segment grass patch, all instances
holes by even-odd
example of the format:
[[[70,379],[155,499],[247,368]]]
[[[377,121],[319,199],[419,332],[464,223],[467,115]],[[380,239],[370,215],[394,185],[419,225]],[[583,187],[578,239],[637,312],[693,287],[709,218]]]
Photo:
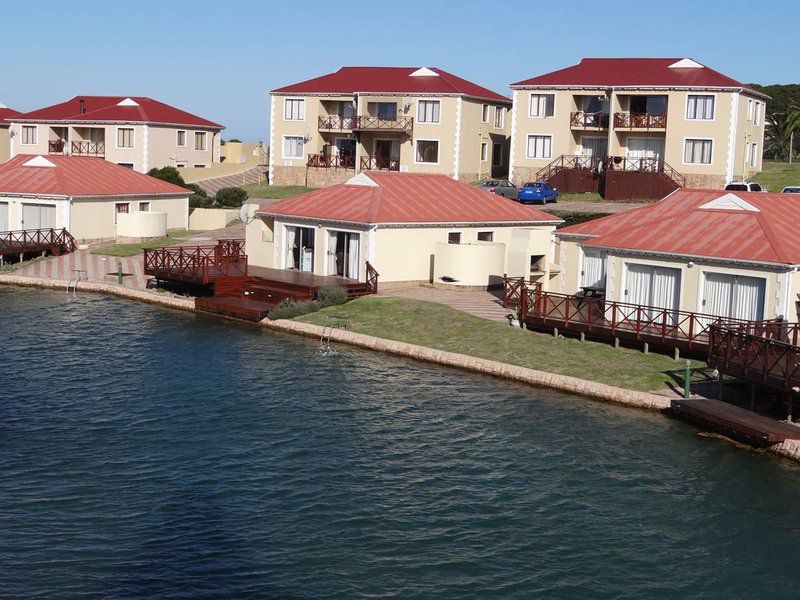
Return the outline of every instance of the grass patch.
[[[164,237],[139,243],[113,244],[97,247],[91,250],[91,254],[119,257],[128,257],[136,255],[140,253],[147,248],[152,248],[161,247],[173,244],[181,240],[201,233],[198,231],[182,231],[171,233]]]
[[[313,188],[302,186],[272,186],[264,184],[250,184],[243,187],[247,192],[250,199],[281,199],[295,196],[312,191],[317,188]]]
[[[780,192],[785,186],[791,186],[800,185],[800,162],[794,162],[790,164],[786,162],[771,161],[763,160],[763,170],[754,176],[752,180],[757,182],[768,189],[771,192]]]
[[[479,318],[440,304],[400,298],[373,298],[360,298],[347,304],[327,308],[315,313],[297,317],[298,321],[323,325],[327,316],[335,316],[347,319],[350,330],[374,336],[405,342],[575,377],[640,391],[665,391],[669,382],[675,382],[665,371],[681,371],[686,363],[658,354],[646,355],[639,351],[624,348],[616,349],[606,344],[563,338],[556,339],[547,334],[536,333]]]
[[[596,192],[586,192],[582,193],[559,193],[558,202],[604,202],[603,198]]]

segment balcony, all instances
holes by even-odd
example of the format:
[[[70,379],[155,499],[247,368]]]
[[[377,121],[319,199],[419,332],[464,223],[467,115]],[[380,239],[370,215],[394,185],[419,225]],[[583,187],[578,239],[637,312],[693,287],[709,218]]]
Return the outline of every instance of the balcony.
[[[67,146],[67,142],[62,139],[57,139],[53,140],[48,140],[48,153],[51,154],[64,155]]]
[[[380,131],[384,132],[389,131],[404,132],[410,134],[413,129],[413,118],[402,116],[391,119],[372,116],[353,116],[332,115],[328,116],[320,116],[318,119],[318,129],[324,131]]]
[[[104,142],[72,141],[70,145],[70,154],[74,156],[85,156],[104,157],[105,153],[104,146]]]
[[[603,129],[607,129],[609,125],[610,117],[608,113],[598,112],[589,112],[580,111],[576,112],[572,112],[570,116],[570,124],[572,129],[592,129],[596,130]]]
[[[621,129],[656,130],[665,130],[667,119],[666,114],[634,113],[618,112],[614,114],[614,129]]]
[[[355,169],[355,162],[354,157],[347,155],[334,156],[329,154],[309,154],[306,167],[332,169],[336,170],[341,169]]]
[[[398,171],[400,170],[400,158],[378,157],[362,157],[360,160],[360,170],[367,171],[377,170]]]

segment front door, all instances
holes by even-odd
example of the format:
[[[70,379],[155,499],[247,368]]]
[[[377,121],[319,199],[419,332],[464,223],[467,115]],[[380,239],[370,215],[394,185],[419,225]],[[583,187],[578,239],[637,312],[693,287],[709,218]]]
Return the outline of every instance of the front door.
[[[679,269],[628,263],[627,268],[627,277],[624,302],[643,307],[652,307],[658,309],[669,309],[673,311],[678,311],[680,302],[680,281],[681,273]],[[643,314],[652,318],[661,311],[647,311]],[[677,314],[674,314],[672,320],[677,322]]]
[[[606,286],[606,266],[607,252],[602,250],[592,249],[583,249],[583,263],[581,273],[581,287],[592,287],[604,289]]]
[[[295,269],[307,272],[313,272],[314,266],[314,240],[315,230],[312,228],[286,226],[286,235],[285,268],[290,269]]]
[[[742,276],[722,273],[706,272],[705,276],[702,305],[702,313],[727,318],[755,321],[763,319],[766,280],[762,278]]]
[[[628,168],[632,170],[654,170],[649,168],[663,159],[664,151],[664,138],[629,138],[627,144],[627,149],[626,156],[630,159],[628,162]]]
[[[374,150],[374,157],[375,157],[378,169],[390,169],[392,164],[392,159],[397,157],[393,156],[394,140],[379,140],[381,139],[375,141]]]
[[[22,204],[22,229],[30,230],[39,229],[49,229],[55,227],[55,205],[35,204]]]
[[[359,234],[354,232],[329,231],[328,254],[328,266],[327,271],[328,275],[335,275],[354,279],[358,279],[359,275],[359,246],[360,238]]]
[[[608,140],[606,137],[586,136],[581,137],[581,152],[583,155],[591,157],[591,163],[590,168],[595,168],[598,162],[602,161],[608,155]]]

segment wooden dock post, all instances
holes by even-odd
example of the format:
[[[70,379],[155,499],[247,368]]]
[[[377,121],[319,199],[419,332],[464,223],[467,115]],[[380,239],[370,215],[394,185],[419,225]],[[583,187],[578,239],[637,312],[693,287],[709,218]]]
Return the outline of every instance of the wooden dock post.
[[[617,349],[620,347],[620,341],[618,337],[614,337],[614,348]]]
[[[680,359],[680,349],[677,347],[675,347],[674,350],[674,360],[676,361]]]
[[[647,355],[648,353],[649,355],[649,344],[646,342],[644,342],[643,349],[643,354]]]

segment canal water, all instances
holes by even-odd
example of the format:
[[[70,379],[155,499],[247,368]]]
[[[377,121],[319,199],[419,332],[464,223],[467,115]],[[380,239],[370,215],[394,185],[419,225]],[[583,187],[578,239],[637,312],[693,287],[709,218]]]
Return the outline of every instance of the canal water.
[[[562,394],[346,348],[321,356],[315,342],[213,319],[95,295],[68,296],[62,292],[0,289],[0,578],[0,597],[438,598],[578,598],[797,597],[800,592],[800,468],[696,433],[690,426],[640,411],[626,410]]]

